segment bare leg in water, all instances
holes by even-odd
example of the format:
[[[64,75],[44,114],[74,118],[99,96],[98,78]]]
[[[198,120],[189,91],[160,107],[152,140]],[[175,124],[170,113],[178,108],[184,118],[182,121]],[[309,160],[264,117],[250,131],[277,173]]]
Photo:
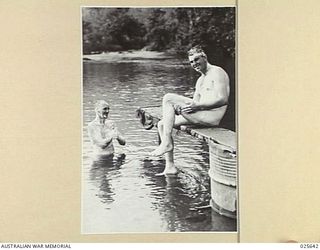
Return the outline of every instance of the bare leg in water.
[[[156,176],[168,175],[172,175],[177,173],[178,171],[179,170],[175,167],[174,162],[173,151],[173,147],[172,150],[171,150],[166,153],[165,154],[165,168],[163,172],[155,175],[158,175]],[[158,124],[158,130],[161,141],[163,140],[163,121],[160,121]],[[171,142],[173,146],[173,140],[171,135]]]
[[[176,109],[184,107],[192,103],[192,99],[182,96],[175,94],[166,94],[163,99],[162,108],[163,114],[163,118],[159,124],[159,132],[161,139],[161,143],[157,149],[150,153],[151,155],[155,156],[159,156],[169,152],[173,152],[173,146],[172,131],[174,126],[185,125],[204,125],[213,126],[218,125],[225,112],[226,107],[214,110],[203,111],[199,111],[192,113],[181,113],[181,115],[176,116]],[[173,158],[173,154],[171,153],[167,157]],[[173,159],[172,161],[171,161],[173,166]]]
[[[178,171],[174,164],[174,155],[173,157],[174,144],[172,134],[173,127],[179,126],[185,124],[189,124],[191,123],[182,116],[177,116],[174,109],[181,105],[174,104],[178,96],[181,104],[186,105],[192,101],[191,99],[173,94],[166,94],[163,99],[163,118],[158,124],[158,130],[161,141],[161,143],[157,149],[150,154],[156,156],[160,155],[165,154],[166,165],[164,171],[161,173],[157,174],[158,176],[165,175],[169,175],[176,174]]]
[[[163,99],[162,108],[163,116],[162,120],[163,130],[161,135],[161,143],[158,148],[150,154],[154,156],[159,156],[165,154],[165,153],[173,150],[172,130],[174,126],[196,124],[212,124],[216,123],[215,119],[213,115],[207,111],[200,111],[193,113],[183,113],[179,116],[175,115],[176,109],[184,107],[192,103],[192,99],[182,96],[175,94],[166,94]],[[216,122],[218,123],[220,120]]]
[[[162,107],[163,117],[162,122],[159,127],[159,132],[161,140],[161,143],[158,148],[151,153],[151,154],[155,156],[159,156],[167,152],[173,151],[173,147],[172,132],[175,120],[175,113],[174,104],[172,103],[170,98],[171,94],[166,94],[163,99]]]

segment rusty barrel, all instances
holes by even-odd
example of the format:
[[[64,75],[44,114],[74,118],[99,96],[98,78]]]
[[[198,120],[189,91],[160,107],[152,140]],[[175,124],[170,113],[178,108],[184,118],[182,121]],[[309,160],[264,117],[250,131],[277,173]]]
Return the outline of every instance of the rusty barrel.
[[[237,218],[237,157],[235,148],[225,144],[224,145],[217,143],[213,141],[209,141],[210,167],[209,172],[211,187],[211,199],[210,204],[213,210],[222,215],[232,218]]]

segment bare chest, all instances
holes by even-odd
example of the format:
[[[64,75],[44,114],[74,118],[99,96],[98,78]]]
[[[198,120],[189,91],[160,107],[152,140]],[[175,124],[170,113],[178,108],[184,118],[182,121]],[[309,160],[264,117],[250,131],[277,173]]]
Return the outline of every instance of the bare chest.
[[[211,76],[201,76],[198,81],[199,81],[198,86],[198,91],[200,92],[212,90],[214,88],[214,84],[215,82],[213,77]]]
[[[102,138],[104,138],[109,137],[113,129],[113,126],[110,124],[102,124],[104,125],[99,125],[99,128],[98,128],[100,132]]]

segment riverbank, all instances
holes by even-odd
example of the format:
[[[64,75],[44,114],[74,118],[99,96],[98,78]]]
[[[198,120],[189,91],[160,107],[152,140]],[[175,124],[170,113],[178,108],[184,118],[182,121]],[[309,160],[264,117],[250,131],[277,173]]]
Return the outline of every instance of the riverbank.
[[[105,52],[98,54],[83,55],[83,60],[86,61],[108,61],[106,62],[124,60],[130,59],[132,60],[143,59],[155,59],[159,60],[172,59],[176,58],[177,55],[173,53],[165,52],[150,51],[138,50],[131,50],[129,51],[109,52]]]

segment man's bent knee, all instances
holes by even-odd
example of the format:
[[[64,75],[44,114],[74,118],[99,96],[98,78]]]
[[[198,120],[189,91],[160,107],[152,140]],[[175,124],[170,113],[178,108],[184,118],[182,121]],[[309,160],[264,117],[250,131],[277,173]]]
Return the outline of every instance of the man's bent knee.
[[[164,95],[163,99],[163,103],[169,103],[167,102],[171,103],[175,103],[174,102],[177,98],[179,95],[171,93],[168,93]]]

